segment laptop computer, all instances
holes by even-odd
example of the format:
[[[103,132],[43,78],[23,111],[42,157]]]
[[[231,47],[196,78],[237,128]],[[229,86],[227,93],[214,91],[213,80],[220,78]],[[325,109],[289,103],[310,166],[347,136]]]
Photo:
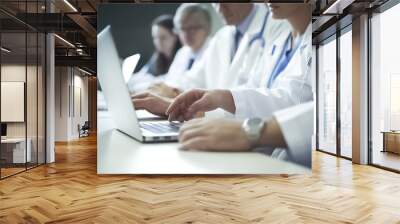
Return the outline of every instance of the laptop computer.
[[[97,50],[97,74],[104,96],[107,106],[112,118],[115,123],[118,130],[142,142],[154,142],[177,141],[179,128],[181,123],[164,120],[154,119],[139,120],[136,115],[134,106],[132,102],[130,94],[123,75],[121,65],[115,44],[111,32],[111,26],[107,26],[98,34],[97,39],[98,43]],[[138,54],[135,61],[135,67],[140,57]]]

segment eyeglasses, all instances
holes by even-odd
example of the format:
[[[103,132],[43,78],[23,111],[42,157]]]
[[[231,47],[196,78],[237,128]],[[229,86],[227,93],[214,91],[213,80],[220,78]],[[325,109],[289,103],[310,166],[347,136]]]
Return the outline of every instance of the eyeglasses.
[[[195,32],[199,30],[204,28],[203,26],[199,25],[192,25],[194,26],[180,27],[177,29],[176,30],[177,33],[181,32],[190,33]]]

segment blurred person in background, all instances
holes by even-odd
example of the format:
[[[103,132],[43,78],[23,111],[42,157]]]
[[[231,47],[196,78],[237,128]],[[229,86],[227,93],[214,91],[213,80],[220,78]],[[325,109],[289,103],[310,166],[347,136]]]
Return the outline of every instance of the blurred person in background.
[[[166,96],[172,97],[176,96],[177,89],[164,88],[167,84],[172,86],[179,81],[182,76],[193,67],[202,59],[204,51],[208,45],[209,36],[211,32],[212,24],[210,12],[202,4],[196,3],[183,3],[177,10],[174,17],[175,32],[178,34],[179,38],[183,45],[178,51],[166,75],[157,79],[153,85],[148,89],[155,93],[162,93]]]
[[[281,38],[285,39],[290,31],[290,27],[286,21],[273,19],[269,8],[263,4],[246,3],[215,3],[214,7],[219,14],[224,18],[226,25],[221,28],[210,41],[202,60],[194,67],[179,79],[173,86],[165,85],[155,93],[149,92],[140,93],[132,97],[136,108],[145,109],[155,114],[164,115],[166,110],[174,97],[185,90],[189,90],[195,88],[214,89],[223,88],[233,88],[247,83],[253,66],[260,63],[260,58],[264,53],[273,51],[277,42],[282,42]],[[270,63],[268,60],[261,63]],[[169,94],[175,92],[175,96]]]
[[[163,75],[167,73],[176,54],[178,50],[182,46],[178,36],[175,32],[174,33],[175,29],[172,15],[161,15],[154,19],[152,23],[151,29],[151,33],[155,50],[152,56],[149,60],[141,69],[137,74],[133,74],[128,83],[128,86],[131,91],[135,91],[135,89],[143,89],[147,88],[149,82],[151,82],[156,77]],[[140,85],[145,85],[144,87],[140,87]]]

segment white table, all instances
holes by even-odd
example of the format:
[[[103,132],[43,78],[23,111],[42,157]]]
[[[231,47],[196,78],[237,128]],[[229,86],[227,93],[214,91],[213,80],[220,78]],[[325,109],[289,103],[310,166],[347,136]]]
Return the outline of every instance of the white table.
[[[107,111],[98,111],[97,165],[97,170],[98,174],[294,174],[311,172],[310,170],[295,164],[273,158],[260,153],[252,152],[210,152],[188,151],[178,150],[178,143],[157,143],[151,144],[147,143],[143,144],[124,134],[114,129],[114,123]]]
[[[8,145],[14,145],[13,152],[13,158],[12,162],[15,163],[20,163],[31,162],[31,148],[32,142],[30,138],[24,139],[26,138],[4,138],[6,139],[1,139],[1,144]],[[26,152],[25,149],[25,144],[27,143]]]

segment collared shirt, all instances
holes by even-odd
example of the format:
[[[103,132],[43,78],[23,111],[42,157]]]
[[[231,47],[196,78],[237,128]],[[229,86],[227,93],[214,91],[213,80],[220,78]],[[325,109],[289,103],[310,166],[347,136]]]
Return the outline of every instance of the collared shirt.
[[[241,22],[237,25],[235,26],[238,31],[243,35],[249,28],[252,21],[256,14],[258,7],[257,5],[254,5],[249,15]]]
[[[253,7],[251,11],[247,17],[241,22],[235,26],[234,42],[232,47],[231,58],[232,60],[237,50],[241,40],[243,36],[247,31],[249,29],[250,25],[254,18],[256,14],[258,7],[257,5],[253,5]]]

